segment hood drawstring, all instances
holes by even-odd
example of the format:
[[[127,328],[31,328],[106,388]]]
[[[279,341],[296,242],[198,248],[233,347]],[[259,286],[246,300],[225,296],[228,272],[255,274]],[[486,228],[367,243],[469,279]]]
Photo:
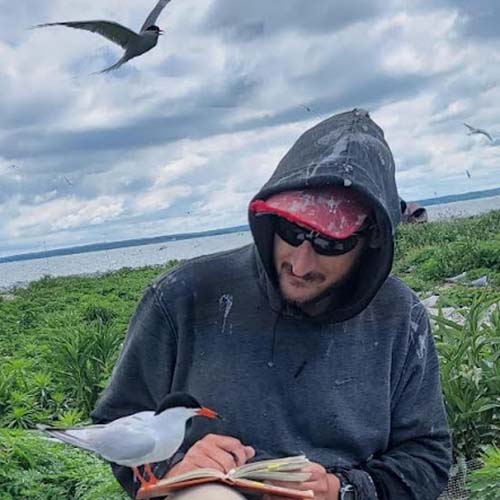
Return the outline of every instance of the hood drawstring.
[[[273,325],[272,332],[271,358],[269,362],[267,364],[269,368],[270,368],[274,367],[275,361],[275,355],[277,344],[278,339],[277,334],[277,326],[282,314],[283,306],[281,306],[277,312],[275,318]]]

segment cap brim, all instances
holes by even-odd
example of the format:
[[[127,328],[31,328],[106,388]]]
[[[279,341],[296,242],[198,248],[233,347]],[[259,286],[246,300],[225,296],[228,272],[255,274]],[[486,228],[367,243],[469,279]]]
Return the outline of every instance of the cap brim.
[[[338,188],[332,188],[327,190],[307,190],[283,192],[272,196],[266,200],[255,200],[250,205],[250,210],[256,214],[268,214],[283,217],[291,222],[299,224],[319,232],[329,237],[339,239],[345,239],[357,232],[363,225],[369,212],[358,196],[353,190],[345,192]]]

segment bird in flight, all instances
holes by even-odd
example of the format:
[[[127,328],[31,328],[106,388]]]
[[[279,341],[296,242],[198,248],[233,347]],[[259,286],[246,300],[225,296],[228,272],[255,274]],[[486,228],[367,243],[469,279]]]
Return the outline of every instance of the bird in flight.
[[[493,138],[491,136],[486,130],[478,128],[476,128],[465,123],[464,124],[468,129],[469,130],[468,135],[479,134],[485,135],[491,142],[493,142]]]
[[[158,38],[164,32],[155,24],[164,7],[172,0],[159,0],[146,19],[143,25],[138,33],[118,23],[112,21],[100,20],[47,23],[36,25],[35,28],[51,26],[65,26],[77,29],[85,30],[96,33],[121,46],[125,51],[122,57],[113,65],[99,72],[104,73],[114,70],[118,68],[128,61],[143,54],[156,46],[158,42]]]
[[[83,449],[93,452],[107,460],[133,469],[134,477],[139,480],[142,486],[149,486],[158,482],[151,468],[151,463],[163,461],[171,457],[181,445],[184,439],[187,421],[194,417],[203,417],[211,419],[221,418],[216,412],[206,407],[202,407],[194,397],[186,393],[177,392],[168,394],[155,411],[143,411],[119,418],[106,424],[101,424],[61,429],[38,425],[39,429],[47,433],[53,438]],[[148,480],[143,476],[137,467],[144,465]]]

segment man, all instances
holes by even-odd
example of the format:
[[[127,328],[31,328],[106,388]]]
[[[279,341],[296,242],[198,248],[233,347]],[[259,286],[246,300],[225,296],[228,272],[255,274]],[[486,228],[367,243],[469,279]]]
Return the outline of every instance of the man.
[[[160,278],[147,290],[130,325],[128,335],[110,384],[92,416],[103,423],[143,409],[152,409],[169,391],[187,391],[225,417],[215,426],[195,420],[180,451],[167,463],[158,464],[155,474],[172,476],[202,466],[225,470],[250,460],[304,453],[313,462],[311,478],[300,487],[314,490],[316,499],[435,499],[446,485],[450,460],[450,443],[439,378],[438,362],[426,312],[414,293],[395,277],[389,275],[393,262],[394,230],[400,219],[400,205],[395,183],[394,160],[381,130],[364,110],[355,110],[331,117],[304,133],[280,162],[273,176],[250,203],[249,220],[255,243],[245,247],[188,261]],[[116,476],[131,494],[136,488],[129,470],[114,466]],[[206,486],[176,494],[183,499],[212,498]],[[222,486],[215,486],[214,498],[242,498]]]

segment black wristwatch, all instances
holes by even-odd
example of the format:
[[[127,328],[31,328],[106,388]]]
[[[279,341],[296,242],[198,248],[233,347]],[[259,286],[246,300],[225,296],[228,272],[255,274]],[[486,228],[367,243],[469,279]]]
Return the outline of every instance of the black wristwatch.
[[[357,496],[356,493],[356,489],[353,484],[349,482],[349,481],[345,475],[341,473],[335,473],[340,482],[339,500],[356,500]]]

